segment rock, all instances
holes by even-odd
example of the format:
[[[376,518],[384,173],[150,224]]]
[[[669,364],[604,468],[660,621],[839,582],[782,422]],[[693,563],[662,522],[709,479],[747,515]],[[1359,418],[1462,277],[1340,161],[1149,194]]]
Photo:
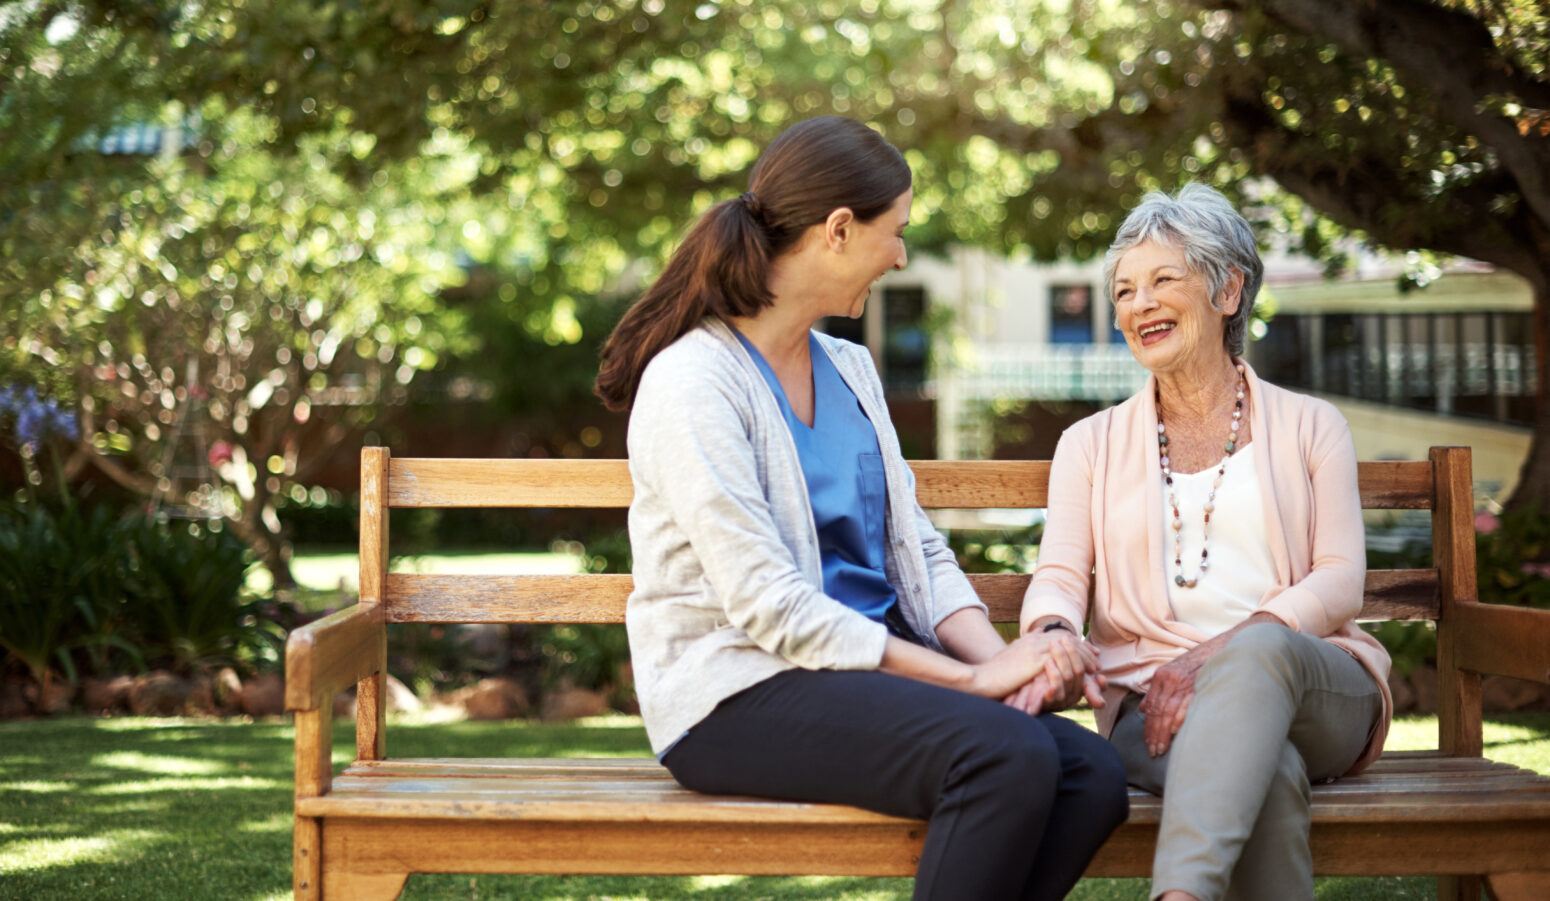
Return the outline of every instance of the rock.
[[[253,717],[276,716],[284,713],[284,688],[282,675],[276,673],[263,673],[243,683],[239,698],[239,706],[243,713]]]
[[[194,688],[193,684],[165,671],[154,671],[133,679],[128,698],[130,712],[140,716],[170,716],[183,712],[187,701]]]
[[[1482,705],[1485,712],[1509,712],[1530,708],[1542,699],[1542,687],[1537,683],[1504,677],[1493,676],[1482,679]]]
[[[213,683],[214,699],[217,708],[223,713],[234,713],[240,710],[240,700],[243,687],[243,683],[234,669],[230,667],[224,667],[215,675]]]
[[[384,681],[387,693],[387,708],[389,712],[420,712],[424,706],[420,699],[401,681],[392,675],[387,675]]]
[[[465,666],[476,672],[499,672],[511,662],[510,627],[504,624],[463,624],[452,627],[451,637]]]
[[[632,662],[626,661],[618,667],[616,684],[611,694],[611,703],[614,708],[622,712],[635,715],[640,714],[640,708],[635,689]]]
[[[499,720],[521,717],[528,711],[530,704],[526,691],[514,680],[501,677],[493,677],[484,679],[455,693],[452,700],[463,708],[468,718],[476,720]]]
[[[192,681],[192,689],[189,693],[185,707],[185,712],[191,715],[200,716],[218,716],[219,712],[216,700],[215,680],[213,676],[208,673],[198,673]]]
[[[27,697],[38,714],[49,715],[62,711],[68,708],[76,693],[76,687],[56,673],[50,673],[46,684],[41,686],[33,682],[27,686]]]
[[[9,719],[30,716],[33,712],[31,703],[27,700],[27,690],[28,680],[18,677],[11,677],[4,680],[0,685],[0,718]]]
[[[1416,692],[1407,680],[1398,676],[1395,672],[1391,671],[1388,678],[1388,684],[1393,700],[1395,714],[1408,713],[1412,711],[1416,702]]]
[[[354,719],[356,715],[356,705],[355,690],[351,689],[335,696],[332,705],[332,717],[339,719]]]
[[[133,677],[125,675],[108,680],[87,679],[82,685],[82,703],[88,713],[95,714],[110,714],[127,708],[130,691],[134,681]]]
[[[1414,712],[1425,715],[1434,714],[1437,710],[1438,693],[1437,672],[1433,666],[1416,666],[1409,675],[1408,680],[1415,693],[1416,699]]]
[[[600,715],[609,710],[605,696],[600,692],[572,687],[565,687],[546,696],[543,703],[542,719],[546,721],[560,721]]]

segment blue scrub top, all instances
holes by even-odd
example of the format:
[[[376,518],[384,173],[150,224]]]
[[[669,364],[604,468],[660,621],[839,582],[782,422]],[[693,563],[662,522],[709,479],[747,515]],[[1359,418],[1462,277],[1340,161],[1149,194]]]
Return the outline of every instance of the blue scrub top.
[[[815,417],[811,428],[797,418],[774,371],[752,343],[737,333],[775,396],[796,445],[809,495],[819,539],[825,594],[880,623],[898,597],[885,576],[886,511],[886,479],[875,428],[815,337],[809,336],[815,396]]]

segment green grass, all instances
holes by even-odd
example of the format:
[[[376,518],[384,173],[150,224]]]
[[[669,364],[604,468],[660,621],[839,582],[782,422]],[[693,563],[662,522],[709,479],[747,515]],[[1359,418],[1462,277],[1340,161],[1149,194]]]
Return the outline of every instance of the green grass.
[[[130,718],[0,723],[0,899],[231,899],[249,901],[290,897],[292,733],[289,723]],[[736,901],[909,898],[909,881],[837,878],[655,877],[412,876],[405,899],[577,899]],[[638,719],[616,716],[574,724],[393,722],[388,745],[395,756],[638,756],[648,752]],[[1486,729],[1487,755],[1550,774],[1550,713],[1500,717]],[[1319,898],[1325,901],[1358,901],[1435,897],[1432,879],[1320,879]],[[1088,880],[1071,896],[1082,901],[1141,901],[1147,892],[1145,880]],[[1390,748],[1435,746],[1435,719],[1407,719],[1396,723]],[[339,723],[335,731],[335,763],[342,766],[353,747],[351,724]]]
[[[394,557],[390,562],[391,572],[455,574],[571,574],[582,572],[583,559],[574,553],[537,551],[517,552],[450,551],[427,555]],[[316,611],[352,603],[358,590],[359,558],[355,550],[337,552],[299,551],[291,561],[291,572],[297,583],[295,597],[304,609]],[[246,585],[251,593],[262,596],[270,593],[273,583],[270,574],[262,565],[255,564],[248,571]]]

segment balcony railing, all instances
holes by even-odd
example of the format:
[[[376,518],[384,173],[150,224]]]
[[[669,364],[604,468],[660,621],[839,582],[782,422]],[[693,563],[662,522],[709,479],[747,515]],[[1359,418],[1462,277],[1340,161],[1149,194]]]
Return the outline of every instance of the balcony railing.
[[[1143,386],[1147,374],[1125,345],[1028,345],[981,346],[970,360],[964,361],[936,379],[936,392],[951,390],[962,400],[1018,399],[1025,400],[1069,400],[1112,402],[1128,398]]]

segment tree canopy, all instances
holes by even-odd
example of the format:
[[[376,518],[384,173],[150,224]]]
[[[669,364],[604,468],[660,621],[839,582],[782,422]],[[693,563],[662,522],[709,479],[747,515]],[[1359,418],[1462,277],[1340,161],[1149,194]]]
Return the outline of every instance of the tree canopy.
[[[741,190],[758,150],[794,120],[832,112],[871,122],[905,151],[917,177],[912,242],[932,247],[960,241],[1045,259],[1101,252],[1125,210],[1146,191],[1201,179],[1253,200],[1252,215],[1314,254],[1349,233],[1387,247],[1469,255],[1521,274],[1535,286],[1542,337],[1550,288],[1550,25],[1535,0],[1164,0],[1146,5],[1109,0],[882,0],[798,2],[627,0],[304,3],[122,4],[96,0],[32,1],[0,10],[0,134],[0,246],[0,381],[39,386],[80,405],[84,435],[77,458],[152,496],[180,489],[169,471],[197,433],[218,476],[195,502],[218,510],[260,547],[272,539],[276,499],[308,493],[308,474],[411,386],[417,373],[476,356],[501,329],[467,324],[496,314],[544,346],[576,347],[600,295],[635,282],[665,255],[698,211]],[[1519,497],[1550,501],[1550,405],[1544,404]],[[180,137],[154,154],[104,153],[104,136],[126,124],[165,126]],[[480,266],[496,273],[484,313],[447,303],[448,292]]]

